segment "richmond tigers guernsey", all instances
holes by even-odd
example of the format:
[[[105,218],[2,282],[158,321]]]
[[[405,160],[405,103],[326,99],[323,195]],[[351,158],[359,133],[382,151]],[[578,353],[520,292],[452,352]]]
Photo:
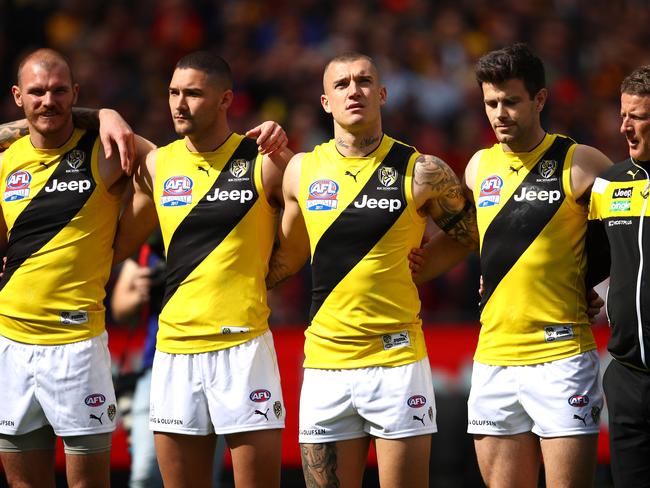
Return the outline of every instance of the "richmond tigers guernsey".
[[[187,148],[183,139],[157,150],[154,198],[163,236],[167,258],[166,286],[157,339],[157,349],[169,353],[200,353],[239,345],[268,331],[269,309],[267,305],[265,279],[272,247],[277,213],[268,203],[262,185],[262,156],[258,156],[256,142],[233,133],[216,151],[207,153],[192,153]]]
[[[0,178],[1,205],[7,228],[7,263],[0,285],[0,334],[13,340],[31,344],[64,344],[88,339],[103,333],[105,324],[103,300],[112,260],[112,249],[119,209],[119,199],[108,192],[99,176],[98,163],[99,140],[97,134],[76,129],[66,144],[56,149],[38,149],[33,147],[28,135],[20,139],[4,153]]]
[[[301,167],[299,202],[310,239],[313,281],[311,323],[306,332],[304,367],[313,368],[354,368],[372,366],[397,366],[417,361],[427,356],[419,317],[420,303],[417,290],[411,278],[407,257],[409,250],[420,245],[426,219],[418,214],[412,199],[412,175],[417,152],[385,135],[378,148],[366,157],[343,157],[337,150],[333,141],[317,146],[313,151],[304,155]]]
[[[571,163],[576,144],[568,138],[547,134],[541,143],[529,153],[505,153],[500,145],[481,151],[474,192],[481,243],[481,266],[485,287],[482,303],[481,328],[475,359],[482,363],[496,365],[514,365],[535,364],[564,358],[596,348],[586,313],[586,292],[585,287],[586,257],[584,246],[588,211],[575,201],[570,184]]]

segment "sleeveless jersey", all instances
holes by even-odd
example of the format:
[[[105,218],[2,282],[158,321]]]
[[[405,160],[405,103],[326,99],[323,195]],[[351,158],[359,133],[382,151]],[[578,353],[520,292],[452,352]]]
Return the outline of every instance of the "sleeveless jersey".
[[[7,263],[0,285],[0,334],[16,341],[33,344],[63,344],[89,339],[102,333],[105,327],[104,288],[110,273],[113,251],[112,247],[119,210],[119,199],[108,192],[99,176],[98,161],[99,140],[96,133],[76,129],[66,144],[56,149],[38,149],[33,147],[28,135],[15,142],[4,154],[0,178],[1,205],[7,228]]]
[[[265,279],[272,247],[277,213],[268,203],[262,185],[262,157],[258,155],[256,142],[233,133],[215,152],[193,153],[187,149],[183,139],[157,150],[154,198],[163,236],[167,259],[166,286],[157,339],[157,349],[169,353],[199,353],[236,346],[264,333],[268,328],[269,309],[267,305]]]
[[[312,258],[312,293],[311,322],[305,334],[305,368],[353,368],[373,366],[397,366],[417,361],[427,356],[419,317],[420,305],[417,289],[412,281],[407,258],[410,248],[420,245],[426,219],[417,213],[412,196],[412,177],[415,160],[418,155],[414,149],[385,135],[378,148],[366,157],[343,157],[337,150],[333,141],[317,146],[313,151],[304,155],[301,168],[299,202],[309,236]]]
[[[576,144],[565,136],[547,135],[531,153],[505,153],[500,145],[481,151],[474,192],[481,243],[481,268],[485,289],[481,304],[481,329],[475,359],[485,364],[502,365],[536,364],[568,357],[596,347],[587,316],[585,283],[586,265],[585,240],[587,211],[575,201],[570,184],[571,163]]]

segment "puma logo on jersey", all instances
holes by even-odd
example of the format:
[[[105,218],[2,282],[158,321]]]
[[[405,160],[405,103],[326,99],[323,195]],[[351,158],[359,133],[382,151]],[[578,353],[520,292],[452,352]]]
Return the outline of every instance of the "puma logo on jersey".
[[[56,179],[54,179],[49,186],[44,187],[45,192],[55,192],[76,191],[82,193],[91,188],[91,180],[81,180],[77,181],[75,180],[68,182],[60,182]]]
[[[354,180],[356,184],[357,180],[357,177],[361,170],[360,170],[355,174],[349,171],[345,171],[345,175],[348,176],[352,177]]]
[[[357,208],[368,208],[372,209],[376,208],[383,209],[387,209],[391,212],[399,210],[402,206],[402,202],[398,199],[390,199],[384,198],[378,199],[372,198],[368,198],[367,195],[363,195],[361,201],[354,201],[354,206]]]
[[[581,420],[583,423],[586,428],[586,418],[587,416],[582,417],[576,414],[574,414],[573,417],[573,419],[577,420]]]
[[[519,202],[524,201],[536,201],[536,200],[544,202],[553,203],[560,200],[561,194],[559,190],[550,190],[552,191],[542,190],[538,191],[524,187],[522,187],[519,194],[514,195],[514,200]]]
[[[244,203],[253,199],[253,192],[250,190],[238,190],[222,191],[217,187],[212,194],[206,197],[206,201],[228,201],[226,200],[235,201],[239,201],[240,203]]]
[[[627,173],[629,175],[633,178],[631,179],[635,179],[636,175],[637,175],[639,171],[637,168],[637,170],[633,172],[632,170],[628,170]]]

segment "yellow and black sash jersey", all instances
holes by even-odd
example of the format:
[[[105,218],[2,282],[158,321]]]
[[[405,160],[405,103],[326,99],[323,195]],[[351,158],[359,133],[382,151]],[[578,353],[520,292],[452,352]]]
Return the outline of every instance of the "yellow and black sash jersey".
[[[592,191],[589,216],[590,221],[601,221],[608,241],[611,255],[610,280],[606,308],[612,330],[608,349],[616,359],[630,366],[647,372],[650,368],[650,287],[648,280],[650,257],[650,231],[648,201],[650,184],[648,163],[638,164],[629,159],[610,167],[595,181]]]
[[[557,135],[547,135],[531,153],[505,153],[499,144],[480,152],[474,193],[481,244],[480,258],[485,290],[481,304],[481,329],[475,359],[485,364],[502,365],[535,364],[564,358],[595,348],[595,344],[586,313],[586,268],[585,237],[588,211],[575,201],[570,184],[571,163],[576,144],[570,139]]]
[[[304,155],[301,168],[299,202],[310,238],[313,287],[312,293],[311,322],[306,332],[304,367],[337,369],[375,366],[396,366],[418,361],[427,355],[419,318],[420,304],[417,290],[411,278],[407,257],[410,249],[420,244],[426,219],[418,214],[412,195],[412,177],[415,160],[418,155],[413,148],[385,136],[378,148],[366,157],[343,157],[337,150],[333,141],[317,146],[313,151]]]
[[[272,247],[277,212],[268,204],[262,185],[262,157],[258,155],[256,142],[233,133],[215,152],[193,153],[187,149],[183,139],[159,149],[157,154],[154,198],[163,236],[167,259],[166,286],[157,339],[157,349],[170,353],[198,353],[227,348],[246,342],[268,330],[269,309],[267,305],[265,279]]]
[[[38,149],[33,147],[28,136],[21,138],[4,153],[0,179],[1,208],[7,227],[7,260],[4,275],[0,283],[0,334],[16,341],[33,344],[64,344],[88,339],[103,333],[105,324],[103,300],[112,260],[112,249],[119,208],[119,199],[108,192],[99,176],[98,161],[99,140],[97,134],[76,129],[66,144],[56,149]]]

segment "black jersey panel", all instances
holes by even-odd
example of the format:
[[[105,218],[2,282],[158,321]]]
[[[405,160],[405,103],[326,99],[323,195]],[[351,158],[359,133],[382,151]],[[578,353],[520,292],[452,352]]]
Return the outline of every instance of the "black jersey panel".
[[[369,179],[356,197],[323,234],[316,246],[312,261],[312,277],[313,283],[310,322],[314,317],[329,295],[337,285],[368,253],[391,228],[406,208],[407,203],[404,187],[405,172],[414,148],[395,142],[376,172]]]
[[[489,225],[484,235],[480,260],[485,289],[481,302],[480,309],[484,307],[503,278],[535,240],[557,212],[566,197],[562,183],[563,170],[567,152],[574,143],[571,139],[558,136],[553,143],[523,180],[517,189]],[[544,177],[554,165],[558,167],[551,172],[556,177]]]
[[[4,287],[19,267],[31,256],[45,245],[64,228],[65,228],[86,203],[96,187],[96,182],[93,176],[91,162],[93,146],[98,136],[96,131],[87,131],[79,140],[76,146],[63,155],[47,182],[27,205],[17,218],[11,230],[6,253],[7,259],[3,277],[0,283],[0,290]]]
[[[172,297],[180,285],[227,236],[239,223],[253,206],[259,197],[255,183],[255,167],[258,148],[254,140],[244,138],[228,161],[210,189],[189,213],[176,229],[168,245],[166,287],[163,302],[163,308]],[[240,161],[246,161],[250,163],[246,178],[236,177],[237,173],[229,170],[241,167]]]

